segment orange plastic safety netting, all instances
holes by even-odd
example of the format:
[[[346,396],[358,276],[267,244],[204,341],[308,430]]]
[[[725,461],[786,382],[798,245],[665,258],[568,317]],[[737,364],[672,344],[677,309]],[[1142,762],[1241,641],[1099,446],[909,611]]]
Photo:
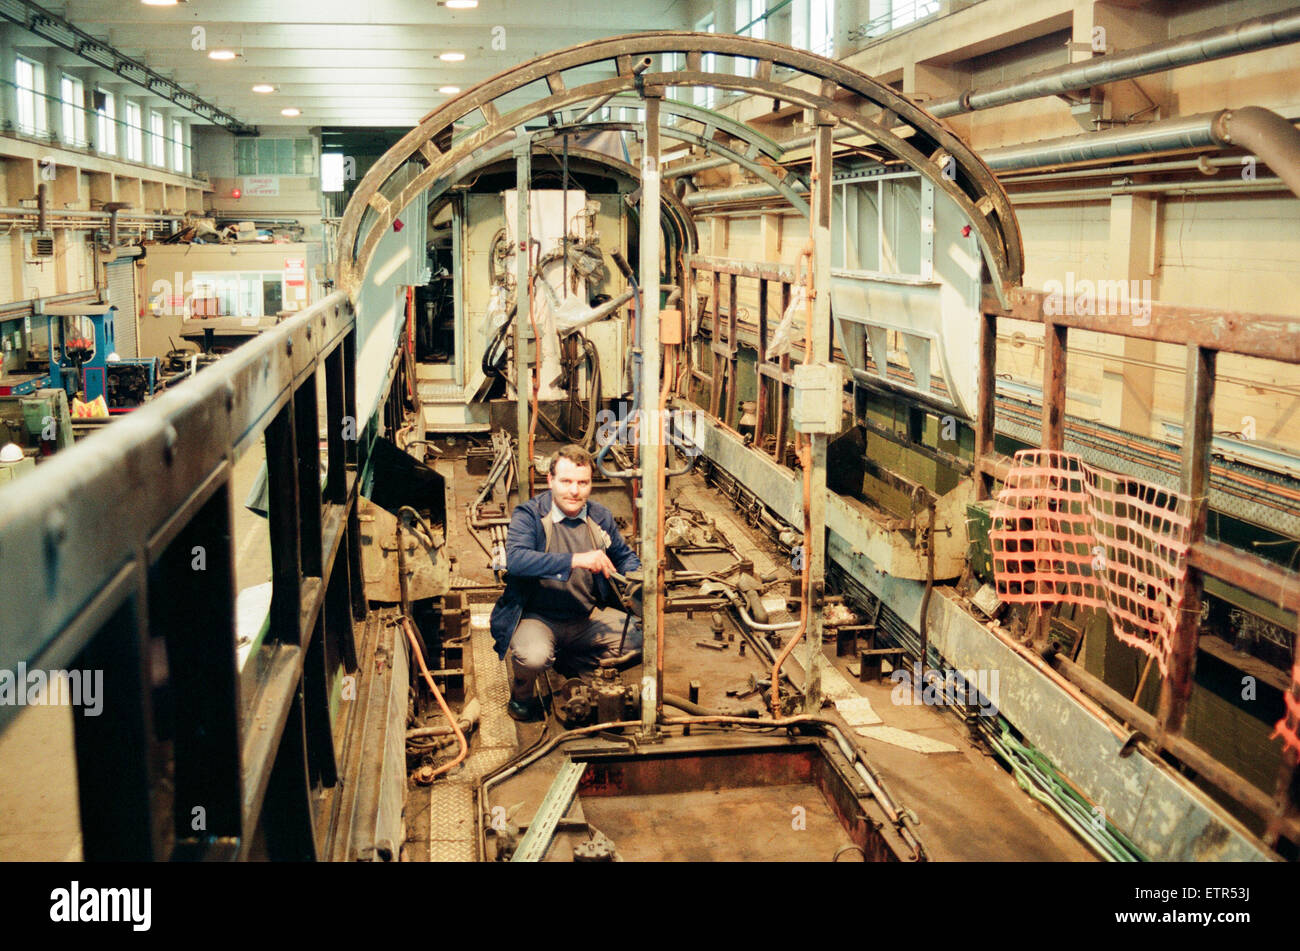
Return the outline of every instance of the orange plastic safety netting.
[[[1289,750],[1300,760],[1300,660],[1293,667],[1291,689],[1283,693],[1287,713],[1279,720],[1270,739],[1282,737],[1284,750]]]
[[[1088,466],[1075,454],[1045,450],[1024,450],[1016,454],[1015,463],[994,508],[990,537],[998,595],[1003,601],[1044,605],[1064,603],[1107,608],[1116,637],[1154,657],[1164,676],[1186,575],[1190,509],[1186,496],[1151,483]]]

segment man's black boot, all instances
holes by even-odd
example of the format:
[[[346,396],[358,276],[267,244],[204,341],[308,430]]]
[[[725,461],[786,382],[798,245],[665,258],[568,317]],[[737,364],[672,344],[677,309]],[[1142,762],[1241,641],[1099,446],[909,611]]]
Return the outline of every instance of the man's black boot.
[[[544,715],[544,710],[541,700],[535,696],[522,701],[511,699],[507,705],[507,713],[513,719],[520,722],[535,722],[542,719]]]

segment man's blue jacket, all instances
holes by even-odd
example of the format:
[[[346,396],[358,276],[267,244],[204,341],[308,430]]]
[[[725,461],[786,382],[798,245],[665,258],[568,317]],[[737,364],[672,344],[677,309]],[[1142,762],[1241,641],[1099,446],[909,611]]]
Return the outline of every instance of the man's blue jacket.
[[[504,658],[515,630],[541,577],[567,582],[571,572],[572,555],[565,552],[546,552],[546,540],[543,519],[549,517],[552,509],[552,493],[547,491],[515,507],[508,532],[506,548],[507,570],[505,589],[491,613],[490,626],[497,656]],[[639,559],[620,535],[612,513],[600,503],[588,500],[587,513],[612,541],[605,552],[621,575],[640,567]],[[598,603],[603,606],[619,606],[619,601],[609,581],[599,574],[594,574]]]

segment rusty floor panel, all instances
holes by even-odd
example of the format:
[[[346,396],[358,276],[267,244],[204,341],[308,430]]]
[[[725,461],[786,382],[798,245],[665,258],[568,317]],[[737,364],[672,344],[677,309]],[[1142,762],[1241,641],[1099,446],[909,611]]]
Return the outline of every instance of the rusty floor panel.
[[[823,654],[855,694],[867,696],[885,724],[945,741],[959,748],[956,753],[922,754],[859,736],[845,725],[845,734],[858,744],[895,796],[921,819],[918,832],[932,861],[1092,861],[1095,856],[1050,814],[1021,791],[1011,776],[968,740],[963,726],[951,715],[932,707],[899,705],[891,702],[891,684],[859,684],[831,643]],[[736,635],[723,651],[699,647],[696,642],[713,640],[708,613],[671,614],[665,628],[665,692],[686,696],[692,680],[700,682],[700,704],[734,711],[759,704],[757,696],[737,700],[725,692],[743,685],[750,674],[765,678],[771,669],[751,648],[739,657],[740,634],[729,619],[727,631]],[[452,574],[475,585],[494,582],[485,554],[469,535],[463,511],[482,483],[482,477],[467,474],[463,438],[438,465],[441,471],[450,473],[448,543],[457,561]],[[788,558],[760,534],[753,532],[729,503],[694,474],[672,479],[666,497],[671,502],[676,496],[714,517],[739,551],[754,560],[757,570],[787,571]],[[684,801],[681,809],[668,805],[700,842],[712,842],[702,859],[746,858],[723,850],[735,821],[725,810],[721,821],[702,817],[716,814],[703,806],[714,793],[672,793]],[[521,814],[531,814],[548,786],[558,755],[554,754],[498,788],[496,802],[528,801]],[[623,803],[579,798],[590,822],[625,848],[616,830],[604,823],[635,822],[639,809],[628,796]],[[725,790],[749,822],[762,809],[775,809],[780,796],[768,788]],[[829,834],[809,837],[809,849],[771,857],[828,860],[842,841]],[[597,489],[594,496],[626,518],[630,511],[614,486]],[[790,830],[790,805],[779,817],[762,819],[772,823],[772,843],[785,840],[778,826]],[[529,745],[541,730],[535,725],[516,725],[519,745]],[[831,815],[813,787],[798,787],[809,803],[809,829],[813,828],[813,798]],[[562,861],[571,853],[561,832],[549,858]],[[786,664],[795,681],[803,680],[797,652]],[[674,845],[649,841],[636,849],[671,851]],[[627,849],[640,839],[633,825]],[[833,707],[825,708],[821,715],[838,720]],[[741,849],[768,848],[749,840]],[[480,651],[466,650],[466,658],[486,656]],[[772,620],[786,620],[790,615],[774,614]],[[640,677],[640,667],[625,676]],[[528,773],[541,770],[536,782]],[[481,628],[473,637],[488,636]]]
[[[830,861],[838,849],[852,842],[816,788],[806,784],[785,785],[657,794],[587,798],[582,800],[586,820],[615,842],[619,855],[626,861]]]

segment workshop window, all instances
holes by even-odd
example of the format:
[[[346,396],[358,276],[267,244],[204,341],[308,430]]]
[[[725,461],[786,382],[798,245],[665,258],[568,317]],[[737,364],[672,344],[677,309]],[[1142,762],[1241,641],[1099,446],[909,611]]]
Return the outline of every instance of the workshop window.
[[[791,46],[829,57],[834,57],[834,0],[793,0],[793,9],[791,25],[792,37]]]
[[[126,148],[126,158],[131,161],[139,162],[143,161],[143,134],[141,109],[139,104],[127,101],[125,114],[127,147]]]
[[[177,172],[185,172],[185,155],[184,128],[180,120],[172,120],[172,169]]]
[[[61,77],[60,88],[62,136],[65,143],[83,147],[86,143],[84,96],[84,86],[81,80],[71,76],[65,75]]]
[[[694,88],[694,104],[711,110],[714,106],[717,94],[717,90],[711,86],[699,86]],[[713,15],[709,15],[696,24],[696,32],[716,33]],[[707,73],[715,72],[716,68],[716,54],[709,52],[702,55],[702,70]]]
[[[160,112],[152,111],[150,115],[150,130],[151,138],[150,147],[152,164],[159,167],[164,167],[166,163],[165,120]]]
[[[258,318],[275,315],[284,308],[283,271],[239,272],[227,272],[195,272],[193,276],[193,293],[191,315],[195,317],[241,317]]]
[[[309,176],[314,173],[314,148],[311,138],[273,138],[260,137],[238,139],[235,144],[236,176],[292,175]]]
[[[16,58],[15,77],[17,95],[18,131],[27,134],[43,134],[46,130],[46,113],[44,95],[44,70],[40,64],[20,56]]]
[[[735,27],[737,35],[759,39],[766,38],[766,0],[735,0]],[[754,61],[746,58],[737,58],[735,62],[736,75],[751,77],[754,75]]]
[[[95,88],[95,106],[97,114],[97,148],[100,152],[113,155],[117,155],[117,139],[116,106],[114,94],[102,88]]]

